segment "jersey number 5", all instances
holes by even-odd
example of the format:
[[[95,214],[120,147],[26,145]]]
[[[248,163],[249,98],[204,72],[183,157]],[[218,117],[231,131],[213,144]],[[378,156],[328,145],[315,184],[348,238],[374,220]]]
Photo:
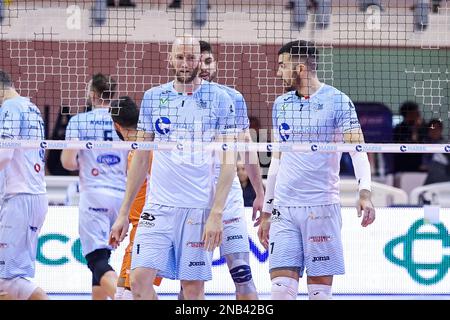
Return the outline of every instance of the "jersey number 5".
[[[103,134],[104,138],[104,141],[113,141],[112,132],[112,130],[104,130]]]

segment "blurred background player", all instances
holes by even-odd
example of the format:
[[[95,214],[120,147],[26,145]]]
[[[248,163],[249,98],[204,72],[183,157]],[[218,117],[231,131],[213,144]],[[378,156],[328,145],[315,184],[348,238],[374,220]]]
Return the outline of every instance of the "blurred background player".
[[[92,273],[92,298],[96,300],[109,298],[113,299],[116,291],[117,275],[109,264],[111,248],[108,244],[108,238],[111,227],[117,216],[124,194],[126,181],[127,151],[111,150],[90,150],[88,145],[86,150],[64,150],[61,155],[61,161],[64,168],[68,170],[79,170],[80,178],[79,229],[83,255],[87,259],[88,266]],[[109,110],[110,102],[115,93],[116,83],[110,76],[99,73],[94,75],[89,85],[89,98],[93,106],[93,110],[73,116],[70,120],[66,130],[66,140],[113,141],[120,140],[114,128]]]
[[[1,149],[0,154],[0,170],[2,177],[0,182],[4,182],[3,204],[0,211],[0,299],[41,300],[48,299],[46,293],[35,284],[24,278],[33,278],[35,274],[35,263],[39,233],[44,222],[48,207],[48,200],[46,192],[44,160],[46,155],[44,149],[19,149]],[[11,140],[44,140],[44,124],[39,109],[27,98],[21,97],[14,88],[11,78],[8,74],[0,70],[0,139]]]
[[[129,243],[125,251],[121,268],[117,284],[116,300],[132,300],[132,296],[129,276],[131,264],[131,256],[134,239],[140,215],[145,204],[147,189],[147,178],[142,185],[134,201],[129,213],[129,220],[132,225],[132,229],[129,236]],[[136,129],[139,116],[139,111],[134,101],[129,96],[124,96],[114,100],[111,104],[111,114],[115,129],[121,140],[128,141],[137,141],[138,134]],[[130,165],[134,151],[130,151],[128,155],[128,165]],[[151,172],[152,153],[150,153],[148,176]],[[157,277],[154,282],[155,285],[159,285],[162,279]]]
[[[227,94],[216,86],[204,81],[198,76],[200,65],[200,48],[198,40],[190,36],[184,36],[174,41],[169,59],[175,77],[174,81],[153,88],[145,92],[140,111],[138,129],[146,133],[146,140],[178,142],[178,148],[171,151],[154,151],[147,201],[140,219],[133,248],[132,258],[131,287],[135,299],[157,299],[156,293],[152,284],[157,273],[165,278],[180,279],[185,299],[204,299],[204,281],[212,279],[212,251],[221,244],[223,231],[223,209],[235,174],[236,166],[235,152],[231,151],[223,152],[226,162],[222,165],[213,203],[211,200],[213,193],[211,174],[213,156],[211,152],[204,150],[193,150],[184,151],[181,144],[193,141],[202,143],[235,141],[236,124],[233,102]],[[149,151],[138,151],[134,156],[128,173],[127,190],[120,213],[111,233],[111,242],[119,242],[123,240],[128,229],[128,214],[131,204],[144,180],[149,166]]]
[[[258,235],[262,244],[269,250],[269,265],[272,284],[272,299],[281,300],[296,299],[298,288],[298,281],[306,268],[309,299],[315,300],[332,299],[331,287],[334,275],[344,274],[344,261],[341,234],[341,220],[339,189],[339,165],[341,152],[319,153],[313,152],[288,152],[281,154],[275,154],[269,169],[264,209]],[[273,108],[273,129],[280,143],[330,143],[335,142],[364,143],[364,139],[353,103],[346,95],[335,88],[320,82],[317,76],[318,51],[313,43],[300,40],[291,42],[283,46],[278,53],[278,74],[282,79],[285,87],[295,87],[297,91],[291,91],[277,98]],[[358,218],[363,210],[362,227],[370,225],[375,219],[375,212],[371,199],[371,173],[367,154],[363,152],[350,152],[359,188],[359,200],[357,206]]]
[[[241,300],[257,299],[257,291],[252,276],[249,260],[249,254],[250,250],[248,236],[244,205],[243,192],[238,178],[235,172],[233,183],[225,205],[223,216],[224,229],[223,234],[223,242],[220,248],[221,256],[225,256],[230,273],[236,287],[236,299]],[[257,212],[262,210],[264,198],[264,191],[259,164],[258,156],[256,152],[243,153],[241,157],[245,165],[246,170],[256,193],[256,197],[253,203],[253,212],[252,221],[256,220]],[[249,120],[247,114],[247,108],[245,100],[242,94],[234,89],[220,84],[214,83],[228,94],[235,104],[236,124],[239,131],[239,141],[246,142],[252,141],[249,131]],[[201,65],[200,77],[205,80],[212,82],[216,80],[217,74],[217,64],[210,44],[205,41],[200,41],[200,46],[202,58]],[[220,172],[220,160],[215,162],[214,183],[216,183]]]

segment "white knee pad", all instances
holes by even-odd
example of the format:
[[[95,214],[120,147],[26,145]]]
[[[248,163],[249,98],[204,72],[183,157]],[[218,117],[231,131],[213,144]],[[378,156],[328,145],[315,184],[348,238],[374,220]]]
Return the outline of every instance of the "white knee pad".
[[[309,299],[312,300],[331,300],[332,298],[331,286],[327,285],[315,284],[310,284],[309,286],[308,284],[308,289]]]
[[[19,277],[20,278],[6,279],[0,279],[0,292],[6,292],[9,299],[24,300],[28,300],[33,293],[37,289],[37,285],[30,281]]]
[[[296,300],[298,291],[299,281],[292,278],[286,277],[276,277],[272,279],[271,300]]]

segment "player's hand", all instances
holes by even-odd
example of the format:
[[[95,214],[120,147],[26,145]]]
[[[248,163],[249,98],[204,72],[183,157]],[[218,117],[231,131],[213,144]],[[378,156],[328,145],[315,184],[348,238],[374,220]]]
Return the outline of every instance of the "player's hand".
[[[220,246],[222,242],[223,232],[222,214],[212,210],[207,220],[203,234],[202,239],[204,246],[205,250],[210,251],[214,251],[215,248]]]
[[[358,201],[357,208],[358,217],[364,216],[363,217],[361,224],[364,227],[366,227],[374,222],[375,218],[375,210],[373,204],[371,200],[370,193],[369,191],[362,190],[360,194],[360,197]]]
[[[269,245],[269,234],[271,222],[271,218],[272,214],[267,212],[262,212],[262,213],[259,218],[260,223],[257,234],[260,242],[266,250],[268,249]]]
[[[261,213],[263,208],[264,200],[264,195],[257,195],[254,201],[253,202],[253,208],[252,221],[255,221],[254,226],[254,227],[258,226],[261,222]],[[257,215],[259,211],[260,215],[258,217]]]
[[[127,234],[129,226],[129,220],[127,215],[122,215],[120,213],[116,220],[111,229],[109,240],[109,244],[115,249],[119,246],[119,244],[123,241]]]

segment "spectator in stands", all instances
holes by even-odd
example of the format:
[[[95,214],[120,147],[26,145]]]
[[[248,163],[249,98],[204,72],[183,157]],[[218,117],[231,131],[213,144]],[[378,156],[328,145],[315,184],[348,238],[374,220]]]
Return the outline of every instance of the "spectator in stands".
[[[48,174],[53,175],[74,175],[74,173],[63,168],[60,161],[61,150],[49,150],[47,157],[47,168]],[[69,112],[63,107],[58,117],[55,125],[53,131],[51,138],[53,140],[64,140],[65,136],[66,128],[70,118]]]
[[[428,174],[426,179],[424,185],[435,183],[444,182],[450,181],[450,154],[435,153],[433,154],[426,154],[424,157],[424,161],[423,165],[426,170],[428,170]],[[442,135],[443,127],[443,122],[439,119],[432,119],[428,125],[428,136],[426,142],[429,143],[445,143]]]
[[[426,141],[427,133],[427,126],[424,122],[419,110],[419,106],[416,102],[410,101],[405,101],[400,108],[400,112],[404,120],[394,128],[393,137],[394,143],[422,143]],[[422,160],[423,154],[413,153],[397,153],[394,157],[394,172],[417,172],[421,171]]]
[[[136,5],[133,1],[129,0],[119,0],[118,2],[118,6],[121,7],[135,7]],[[115,7],[116,5],[116,1],[114,0],[107,0],[107,3],[108,7]]]
[[[237,173],[243,192],[244,202],[244,206],[247,207],[251,207],[253,206],[253,202],[256,198],[256,194],[254,189],[250,181],[244,165],[242,161],[238,161],[237,164]]]
[[[443,124],[441,120],[439,119],[431,119],[427,126],[427,136],[425,142],[429,144],[437,144],[444,143],[444,140],[442,134],[443,128]],[[422,162],[422,169],[427,172],[429,168],[434,154],[430,153],[428,153],[423,155]]]
[[[182,2],[181,0],[173,0],[168,6],[168,8],[172,8],[176,9],[181,8]]]

